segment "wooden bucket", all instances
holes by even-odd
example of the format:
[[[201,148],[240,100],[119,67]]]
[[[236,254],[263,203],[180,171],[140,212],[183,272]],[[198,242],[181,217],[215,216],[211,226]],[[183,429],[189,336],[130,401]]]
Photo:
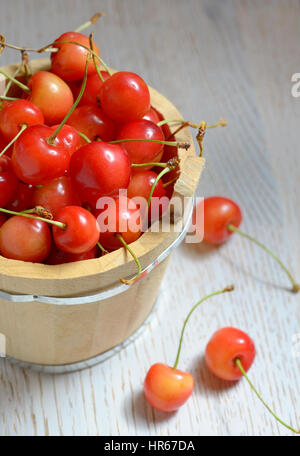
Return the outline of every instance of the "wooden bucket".
[[[188,227],[193,204],[192,200],[204,163],[202,158],[197,157],[192,138],[188,130],[184,129],[178,134],[177,140],[192,143],[188,151],[179,151],[181,175],[175,186],[174,196],[188,199],[184,213],[175,213],[172,228],[168,233],[163,231],[161,222],[156,223],[156,232],[148,231],[130,246],[140,259],[143,270],[142,278],[131,286],[120,284],[119,277],[132,277],[136,272],[136,264],[123,248],[100,258],[96,259],[54,266],[11,260],[0,257],[0,330],[6,341],[6,355],[9,360],[17,362],[23,366],[47,372],[67,372],[94,365],[110,356],[136,337],[150,314],[156,301],[161,283],[172,249],[176,247],[183,238]],[[181,115],[172,103],[154,89],[150,88],[151,103],[165,119],[182,119]],[[49,60],[37,60],[31,62],[33,72],[49,69]],[[14,74],[17,68],[16,64],[3,68],[8,74]],[[0,94],[4,90],[6,81],[4,77],[0,81]]]

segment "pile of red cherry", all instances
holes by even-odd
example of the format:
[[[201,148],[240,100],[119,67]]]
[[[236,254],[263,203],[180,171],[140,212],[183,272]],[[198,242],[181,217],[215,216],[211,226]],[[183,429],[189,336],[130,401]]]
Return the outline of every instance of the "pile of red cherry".
[[[5,95],[1,97],[0,128],[0,208],[1,213],[0,252],[5,258],[34,262],[45,262],[50,265],[98,257],[103,252],[115,250],[136,240],[141,234],[141,229],[130,230],[130,219],[137,216],[138,207],[131,198],[138,197],[148,198],[150,193],[157,197],[172,196],[174,181],[157,180],[160,168],[167,166],[167,161],[178,152],[167,124],[157,125],[162,119],[161,115],[151,106],[149,88],[142,78],[136,74],[124,71],[113,73],[99,70],[99,49],[92,39],[76,31],[62,34],[52,45],[50,71],[40,71],[30,76],[26,84],[11,76],[11,83],[22,91],[21,99]],[[98,199],[105,196],[111,196],[115,203],[105,208],[116,222],[114,229],[101,234],[97,220],[99,212],[96,207]],[[118,196],[121,189],[127,189],[127,196]],[[124,199],[122,203],[123,210],[119,212],[120,198]],[[146,214],[141,209],[140,220]]]

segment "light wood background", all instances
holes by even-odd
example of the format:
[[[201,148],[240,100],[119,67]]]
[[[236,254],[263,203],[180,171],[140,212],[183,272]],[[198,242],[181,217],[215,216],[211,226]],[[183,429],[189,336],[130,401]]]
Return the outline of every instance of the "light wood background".
[[[214,122],[224,115],[230,124],[227,128],[208,132],[206,139],[207,168],[199,186],[198,195],[220,194],[234,198],[244,210],[244,229],[275,249],[300,279],[299,208],[300,148],[300,100],[291,97],[291,75],[299,71],[300,2],[296,0],[102,0],[1,0],[0,30],[9,42],[38,47],[52,40],[62,32],[76,27],[99,9],[108,14],[94,27],[103,58],[114,68],[134,70],[174,102],[188,120]],[[234,237],[228,244],[217,249],[199,245],[182,245],[174,255],[163,284],[154,318],[141,337],[119,355],[92,369],[69,375],[47,376],[20,369],[0,360],[0,435],[291,435],[268,415],[244,381],[234,384],[220,382],[206,370],[202,358],[206,342],[217,328],[232,325],[247,331],[257,344],[257,358],[250,372],[251,377],[270,405],[286,420],[300,427],[300,356],[293,341],[300,332],[300,299],[286,290],[289,284],[284,274],[265,254],[245,240]],[[154,361],[173,363],[181,325],[188,310],[199,298],[230,283],[237,285],[235,293],[206,302],[189,324],[180,365],[195,375],[196,385],[193,396],[178,413],[168,416],[153,410],[146,404],[141,391],[146,371]],[[1,55],[0,64],[13,63],[17,58],[12,50]]]

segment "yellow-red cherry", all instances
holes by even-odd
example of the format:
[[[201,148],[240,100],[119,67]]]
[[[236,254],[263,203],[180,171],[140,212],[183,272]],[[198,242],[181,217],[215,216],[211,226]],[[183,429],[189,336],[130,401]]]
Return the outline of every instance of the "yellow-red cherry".
[[[225,327],[215,332],[207,344],[205,352],[205,360],[208,367],[216,376],[224,380],[235,381],[242,377],[242,373],[236,364],[236,360],[239,359],[245,371],[247,372],[254,361],[256,352],[253,340],[244,332],[236,328],[230,327]]]
[[[144,383],[144,394],[149,404],[156,409],[165,412],[174,412],[186,402],[191,395],[194,387],[194,380],[191,374],[171,367],[161,363],[157,363],[152,365],[147,374]]]
[[[89,38],[84,34],[76,32],[67,32],[63,34],[54,42],[53,47],[60,51],[51,53],[51,71],[57,75],[65,81],[77,81],[84,78],[85,67],[88,54],[88,50],[81,46],[73,43],[63,43],[63,41],[72,41],[80,44],[86,47],[90,48]],[[88,65],[87,73],[89,76],[95,73],[96,69],[93,61],[91,60]],[[100,56],[100,52],[95,42],[93,40],[93,49],[96,54]]]
[[[74,100],[72,92],[68,85],[59,77],[55,74],[45,71],[40,71],[32,75],[30,79],[29,78],[28,86],[31,90],[28,99],[42,111],[45,120],[45,124],[51,126],[60,123],[65,117],[71,108],[74,102]]]

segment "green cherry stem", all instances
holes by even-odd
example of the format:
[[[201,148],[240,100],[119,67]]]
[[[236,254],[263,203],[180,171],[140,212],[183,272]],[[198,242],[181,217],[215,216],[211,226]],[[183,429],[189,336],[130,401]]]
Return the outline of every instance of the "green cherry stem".
[[[231,286],[228,286],[222,290],[214,292],[210,294],[209,294],[197,302],[192,308],[188,314],[184,322],[182,329],[177,353],[174,365],[173,366],[174,371],[177,368],[181,351],[184,333],[186,328],[186,326],[191,316],[196,309],[205,301],[210,298],[224,293],[233,291],[234,289],[233,285],[229,285]]]
[[[17,212],[2,208],[0,208],[0,212],[2,212],[11,215],[21,216],[27,218],[29,218],[42,221],[58,227],[64,230],[66,229],[67,225],[64,223],[57,221],[52,220],[48,218],[41,217],[32,215],[30,213],[24,212]],[[34,210],[29,210],[32,211]]]
[[[7,95],[2,95],[1,97],[0,95],[0,100],[7,101],[15,101],[19,99],[20,98],[5,96]]]
[[[102,245],[99,241],[97,244],[97,245],[101,251],[103,255],[105,255],[109,253]]]
[[[82,137],[87,143],[91,143],[92,142],[84,133],[80,132],[77,130],[77,132],[81,138]]]
[[[96,71],[99,77],[102,82],[103,83],[104,83],[104,79],[98,66],[95,55],[93,54],[92,56],[95,68],[96,68]],[[91,33],[89,37],[89,41],[91,50],[93,51],[93,33]]]
[[[138,268],[138,272],[136,275],[136,276],[129,280],[122,278],[120,278],[120,281],[125,284],[127,285],[131,285],[132,284],[140,277],[142,270],[141,264],[137,256],[136,255],[126,242],[121,234],[117,233],[116,236],[130,254],[134,260]]]
[[[105,13],[101,12],[97,13],[95,13],[88,21],[76,28],[75,32],[79,33],[80,32],[84,30],[92,25],[101,17],[105,16]]]
[[[1,70],[0,69],[0,74],[1,74],[11,81],[19,87],[24,91],[28,93],[32,92],[28,89],[30,88],[25,85],[12,76],[8,74],[5,71]]]
[[[132,138],[128,139],[122,139],[111,141],[109,143],[114,144],[126,142],[152,142],[166,145],[170,146],[174,146],[178,148],[182,148],[186,150],[188,150],[190,146],[190,143],[184,142],[168,141],[164,141],[152,139],[136,138]]]
[[[89,56],[88,56],[85,67],[84,77],[83,79],[81,88],[78,96],[76,100],[73,105],[64,119],[54,132],[50,137],[48,140],[48,144],[53,144],[55,140],[55,139],[74,111],[78,105],[83,95],[86,86],[87,78],[87,73],[89,60]]]
[[[7,144],[5,148],[0,152],[0,157],[5,154],[5,153],[15,142],[27,127],[27,125],[26,124],[22,124],[20,130],[15,137],[11,140],[9,144]]]
[[[232,224],[230,224],[226,227],[229,231],[237,233],[243,237],[244,237],[253,242],[260,247],[267,253],[279,264],[290,280],[292,285],[292,290],[295,294],[296,293],[300,290],[300,285],[296,283],[296,282],[291,274],[287,268],[282,262],[276,254],[263,244],[251,236],[246,233],[245,233],[238,228]]]
[[[298,430],[287,424],[279,418],[276,414],[268,405],[264,400],[253,384],[250,380],[243,367],[241,361],[237,358],[235,361],[235,363],[250,386],[253,391],[272,416],[281,424],[288,429],[295,433],[300,434],[300,430],[298,428]]]

